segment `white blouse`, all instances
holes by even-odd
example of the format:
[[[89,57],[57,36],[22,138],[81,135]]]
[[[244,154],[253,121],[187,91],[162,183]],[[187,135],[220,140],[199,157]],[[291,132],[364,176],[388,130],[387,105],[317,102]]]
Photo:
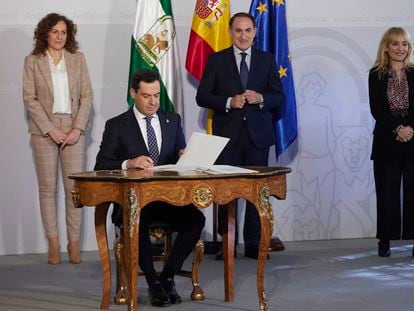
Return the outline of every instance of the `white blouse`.
[[[54,98],[53,109],[52,113],[54,114],[58,113],[67,114],[71,114],[71,103],[69,91],[69,87],[68,78],[64,56],[62,53],[62,57],[57,65],[53,64],[53,59],[47,51],[51,72],[53,87],[53,92]]]

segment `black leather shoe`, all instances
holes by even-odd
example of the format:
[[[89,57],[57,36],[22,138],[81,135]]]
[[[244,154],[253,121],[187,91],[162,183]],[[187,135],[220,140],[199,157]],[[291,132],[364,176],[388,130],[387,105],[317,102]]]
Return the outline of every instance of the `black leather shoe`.
[[[245,246],[245,257],[246,257],[254,259],[258,259],[258,254],[259,252],[258,247],[254,246]],[[267,259],[271,258],[270,257],[268,253],[267,255]]]
[[[171,302],[167,294],[159,281],[156,281],[153,285],[148,288],[149,299],[150,301],[152,306],[163,307],[165,307],[171,305]]]
[[[281,251],[285,250],[285,247],[282,241],[277,237],[276,238],[272,238],[270,241],[269,250],[269,252],[274,252]]]
[[[378,243],[378,256],[383,257],[390,257],[391,254],[390,249],[390,242],[388,241],[380,240]]]
[[[219,251],[215,256],[215,260],[222,261],[224,260],[224,257],[223,252],[221,247]],[[234,249],[234,258],[238,257],[237,256],[237,252],[235,247]]]
[[[161,283],[169,299],[172,304],[179,304],[183,301],[182,300],[181,296],[177,293],[174,280],[170,278],[169,278],[165,280],[161,280]]]

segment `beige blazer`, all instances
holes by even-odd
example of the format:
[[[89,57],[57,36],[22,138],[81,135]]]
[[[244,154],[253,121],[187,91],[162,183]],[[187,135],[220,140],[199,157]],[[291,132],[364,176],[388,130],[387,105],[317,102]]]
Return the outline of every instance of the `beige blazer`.
[[[25,59],[24,65],[23,82],[23,100],[29,115],[29,132],[33,134],[46,135],[49,131],[55,127],[51,121],[53,105],[53,85],[49,63],[47,55],[28,55]],[[84,132],[87,128],[93,97],[89,74],[84,56],[80,51],[74,54],[64,50],[64,55],[68,74],[69,90],[71,101],[72,122],[73,128],[77,128]]]

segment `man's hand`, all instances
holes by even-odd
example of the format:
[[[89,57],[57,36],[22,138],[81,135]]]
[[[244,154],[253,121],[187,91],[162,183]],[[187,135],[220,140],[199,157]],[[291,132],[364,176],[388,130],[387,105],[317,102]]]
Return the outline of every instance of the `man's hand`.
[[[241,95],[244,96],[245,100],[248,104],[258,104],[263,103],[263,99],[264,101],[262,94],[252,90],[247,90]]]
[[[240,95],[236,95],[233,97],[232,98],[230,102],[230,105],[232,109],[242,109],[244,106],[246,102],[246,99],[244,95],[242,94]]]
[[[67,135],[66,139],[64,141],[61,146],[61,150],[62,149],[67,145],[75,145],[78,141],[81,134],[81,130],[76,128],[74,128],[68,132]]]
[[[132,169],[136,168],[143,169],[149,169],[153,167],[154,167],[154,165],[153,161],[150,157],[146,156],[138,156],[138,157],[131,159],[126,162],[126,165],[127,169]]]
[[[48,132],[49,137],[58,145],[62,144],[67,139],[67,135],[58,128],[54,128]]]

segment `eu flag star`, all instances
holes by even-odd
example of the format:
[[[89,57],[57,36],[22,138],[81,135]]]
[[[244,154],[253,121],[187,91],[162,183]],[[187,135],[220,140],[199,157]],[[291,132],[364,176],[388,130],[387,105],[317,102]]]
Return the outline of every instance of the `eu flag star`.
[[[272,0],[272,2],[273,6],[276,2],[279,8],[281,5],[285,5],[284,0]]]
[[[267,12],[266,3],[262,3],[260,2],[258,7],[255,9],[259,11],[259,14],[261,14],[265,12]]]
[[[281,65],[278,72],[280,77],[280,78],[285,77],[283,76],[287,77],[287,67],[285,68],[284,69]]]

